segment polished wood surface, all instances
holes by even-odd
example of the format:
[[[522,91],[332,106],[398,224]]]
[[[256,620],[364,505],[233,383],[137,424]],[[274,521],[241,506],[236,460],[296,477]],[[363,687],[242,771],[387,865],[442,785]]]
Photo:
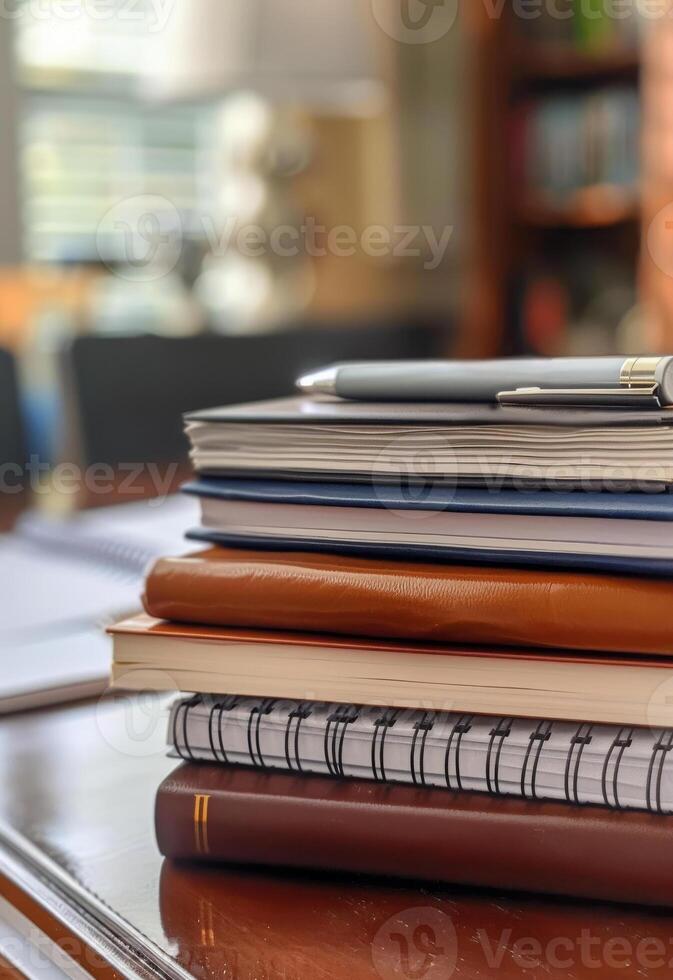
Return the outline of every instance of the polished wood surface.
[[[6,532],[10,530],[21,515],[27,508],[30,502],[28,493],[23,491],[17,494],[12,494],[0,493],[0,532]]]
[[[98,905],[82,918],[99,919],[110,934],[125,924],[131,934],[120,945],[140,944],[137,974],[86,951],[79,958],[95,976],[168,976],[225,977],[234,980],[289,980],[293,978],[414,978],[420,980],[459,978],[597,978],[641,974],[649,978],[670,976],[673,957],[673,914],[661,911],[478,892],[452,888],[291,873],[267,873],[237,868],[201,869],[164,863],[155,846],[152,823],[155,788],[175,764],[164,756],[165,700],[113,698],[100,702],[0,719],[0,833],[6,838],[8,826],[34,845],[34,857],[44,856],[63,876],[57,889],[61,898],[68,881],[83,887]],[[19,901],[10,873],[2,869],[0,893]],[[44,931],[56,932],[41,911],[38,893],[33,911]],[[22,907],[30,915],[30,895]],[[161,955],[177,972],[161,965]]]
[[[8,961],[4,957],[0,957],[0,980],[22,980],[26,975],[22,973]]]

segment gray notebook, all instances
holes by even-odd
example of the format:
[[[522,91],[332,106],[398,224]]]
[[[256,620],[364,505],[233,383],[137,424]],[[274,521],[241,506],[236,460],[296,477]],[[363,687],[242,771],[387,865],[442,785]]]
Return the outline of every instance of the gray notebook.
[[[345,402],[332,398],[294,398],[212,410],[187,415],[185,429],[192,446],[191,458],[196,470],[203,474],[310,480],[418,484],[443,483],[541,489],[617,489],[641,491],[673,484],[673,409],[630,410],[618,409],[539,409],[486,404],[378,403]]]

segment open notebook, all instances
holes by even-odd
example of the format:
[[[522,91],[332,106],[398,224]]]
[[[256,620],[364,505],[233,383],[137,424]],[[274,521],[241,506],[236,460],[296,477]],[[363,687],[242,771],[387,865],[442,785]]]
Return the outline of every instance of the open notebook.
[[[103,629],[121,616],[139,608],[143,577],[147,564],[162,553],[185,550],[182,532],[196,516],[196,504],[180,496],[162,501],[145,501],[98,509],[62,521],[31,513],[21,520],[13,533],[0,539],[0,593],[2,597],[2,617],[0,623],[0,649],[2,653],[2,674],[0,680],[0,714],[97,694],[107,687],[112,650]]]

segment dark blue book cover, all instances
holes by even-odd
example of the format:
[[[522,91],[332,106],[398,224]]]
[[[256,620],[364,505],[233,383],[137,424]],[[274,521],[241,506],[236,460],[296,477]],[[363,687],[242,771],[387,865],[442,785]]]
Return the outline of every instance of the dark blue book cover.
[[[560,516],[673,521],[673,496],[670,492],[626,493],[568,491],[556,492],[552,490],[534,491],[503,489],[495,485],[491,488],[475,488],[449,485],[359,484],[211,478],[200,478],[183,487],[184,492],[197,496],[217,498],[222,500],[287,504],[442,511],[549,516]]]

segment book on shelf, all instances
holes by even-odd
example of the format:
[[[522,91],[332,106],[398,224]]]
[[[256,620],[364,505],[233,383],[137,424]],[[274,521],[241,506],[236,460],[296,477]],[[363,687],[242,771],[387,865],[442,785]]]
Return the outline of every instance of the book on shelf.
[[[621,85],[579,93],[553,93],[522,102],[514,112],[510,123],[511,141],[511,169],[518,186],[523,188],[522,205],[532,202],[560,209],[573,207],[575,199],[587,189],[602,188],[608,206],[609,198],[636,201],[640,167],[640,108],[637,88]]]
[[[619,16],[602,0],[563,0],[552,5],[543,5],[528,15],[516,19],[517,32],[524,45],[538,44],[543,51],[545,47],[564,51],[569,59],[574,53],[592,55],[597,59],[614,51],[637,51],[644,21],[636,3],[627,4],[620,9]]]

